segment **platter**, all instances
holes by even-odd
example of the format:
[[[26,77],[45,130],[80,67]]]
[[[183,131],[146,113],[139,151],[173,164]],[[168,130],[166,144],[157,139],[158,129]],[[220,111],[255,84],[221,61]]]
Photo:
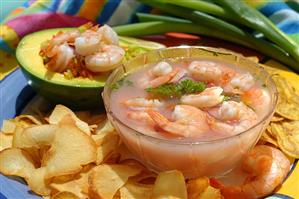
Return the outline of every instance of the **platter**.
[[[1,122],[5,119],[12,118],[21,113],[27,105],[31,106],[30,103],[33,99],[35,100],[41,97],[36,96],[35,92],[27,84],[27,82],[20,69],[17,69],[1,81],[1,94],[0,98],[1,102],[1,114],[0,118]],[[0,174],[0,199],[8,199],[12,198],[17,199],[25,198],[31,199],[40,198],[40,197],[31,192],[25,182],[19,178],[7,177]],[[291,198],[296,198],[295,193],[296,195],[296,181],[298,181],[298,177],[299,172],[298,167],[298,160],[295,160],[291,168],[287,178],[284,183],[281,190],[278,190],[278,192],[271,196],[266,198],[282,198],[286,199]]]

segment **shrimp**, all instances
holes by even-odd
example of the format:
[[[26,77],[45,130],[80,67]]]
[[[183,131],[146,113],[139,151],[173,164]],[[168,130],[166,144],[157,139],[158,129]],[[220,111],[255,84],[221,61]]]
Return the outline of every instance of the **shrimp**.
[[[253,86],[252,88],[242,94],[241,97],[242,101],[247,105],[254,108],[258,114],[261,113],[261,115],[262,115],[267,112],[268,103],[269,104],[271,99],[268,92],[264,89],[260,88],[256,86]]]
[[[211,107],[215,106],[219,104],[223,101],[224,97],[222,94],[223,90],[221,87],[209,87],[211,88],[206,88],[204,91],[199,94],[191,94],[182,96],[181,101],[182,104],[185,104],[194,106],[200,108]]]
[[[174,69],[169,63],[165,62],[160,62],[154,66],[151,70],[141,78],[140,77],[139,84],[141,88],[144,88],[152,87],[154,88],[172,81],[173,78],[178,79],[177,75],[180,74],[181,69],[177,68]]]
[[[241,94],[247,91],[254,86],[255,82],[253,77],[251,74],[247,73],[243,74],[238,74],[233,77],[225,86],[224,84],[224,91],[228,93]]]
[[[154,88],[158,87],[159,86],[167,83],[171,81],[177,74],[180,70],[181,69],[176,68],[174,69],[173,70],[173,71],[165,75],[159,76],[149,81],[149,85]]]
[[[76,38],[74,44],[76,52],[80,55],[85,56],[90,55],[100,50],[101,44],[102,35],[95,31],[91,30],[86,30],[86,31],[82,33],[79,37]]]
[[[58,33],[49,41],[46,52],[47,51],[51,50],[54,46],[60,45],[66,42],[73,43],[75,40],[80,34],[79,30],[71,30],[73,31],[64,32],[66,33],[60,32]]]
[[[135,98],[129,99],[123,102],[123,104],[132,110],[141,110],[152,109],[156,109],[163,106],[163,103],[157,99],[148,99],[140,97]]]
[[[221,190],[222,195],[226,198],[234,199],[240,198],[249,199],[260,198],[266,196],[274,191],[274,189],[282,183],[289,171],[290,167],[290,162],[286,156],[279,150],[273,147],[268,146],[264,145],[258,145],[251,151],[247,154],[242,163],[242,169],[250,174],[245,181],[244,185],[236,186],[231,186],[223,187]]]
[[[206,113],[195,107],[187,105],[176,105],[173,113],[173,117],[175,121],[170,121],[164,116],[158,112],[154,110],[148,110],[147,112],[149,115],[153,120],[157,126],[158,126],[165,131],[178,136],[189,137],[197,137],[201,136],[205,132],[209,131],[209,127],[206,120]]]
[[[188,67],[188,70],[193,77],[198,80],[208,82],[215,82],[219,81],[222,75],[222,71],[221,70],[217,65],[217,63],[208,61],[192,61]]]
[[[180,69],[176,74],[169,82],[170,83],[177,83],[185,77],[187,73],[187,70],[183,69]]]
[[[115,68],[121,63],[124,56],[125,52],[121,47],[113,45],[105,45],[101,47],[100,51],[92,55],[85,56],[85,60],[86,68],[93,72],[105,72],[111,70]]]
[[[102,37],[101,41],[103,44],[110,45],[118,45],[119,43],[118,36],[116,32],[109,26],[107,25],[103,25],[105,26],[101,26],[97,31]]]
[[[51,54],[52,58],[47,64],[47,67],[51,70],[57,72],[64,72],[68,67],[68,65],[70,62],[75,56],[73,48],[71,48],[66,42],[58,46],[56,46],[51,50]]]
[[[149,71],[150,76],[157,77],[161,76],[166,75],[172,72],[173,70],[172,66],[168,63],[163,61],[157,64],[150,70]]]
[[[145,123],[150,126],[154,126],[155,123],[154,122],[147,112],[141,111],[131,111],[131,110],[127,112],[127,114],[128,118],[129,118],[136,121],[140,122]]]
[[[232,134],[236,134],[246,130],[255,123],[256,123],[257,119],[257,114],[251,109],[241,102],[227,101],[229,102],[224,102],[218,107],[213,108],[209,110],[208,111],[209,114],[213,116],[214,117],[209,119],[209,124],[211,128],[212,129],[217,132],[222,132]]]

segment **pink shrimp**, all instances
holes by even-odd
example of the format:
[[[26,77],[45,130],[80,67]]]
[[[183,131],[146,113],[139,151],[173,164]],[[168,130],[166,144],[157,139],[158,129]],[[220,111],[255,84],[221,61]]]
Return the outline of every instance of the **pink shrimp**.
[[[231,135],[236,134],[248,129],[251,126],[257,121],[257,114],[251,109],[244,104],[240,102],[230,101],[226,101],[228,102],[223,102],[220,106],[213,108],[209,109],[208,112],[212,117],[211,118],[210,116],[208,121],[211,128],[213,130],[216,132],[222,132],[222,133]]]
[[[165,75],[160,76],[155,78],[154,79],[149,81],[149,86],[153,87],[154,88],[167,83],[171,81],[174,76],[175,78],[176,74],[181,70],[177,68],[176,68],[174,69],[173,70],[173,71]]]
[[[223,90],[221,87],[209,87],[211,88],[207,88],[202,92],[198,94],[191,94],[182,96],[181,100],[182,104],[185,104],[194,106],[200,108],[208,107],[212,107],[217,105],[221,103],[223,101],[224,97],[222,94]]]
[[[241,94],[242,94],[250,89],[254,86],[255,82],[254,78],[253,77],[250,73],[246,73],[244,74],[236,74],[225,84],[223,88],[226,93]]]
[[[123,102],[123,106],[124,105],[129,108],[129,109],[134,110],[140,111],[150,109],[156,109],[163,106],[163,104],[160,100],[156,99],[148,99],[140,97],[135,97],[137,98],[132,98],[127,100]]]
[[[273,147],[268,146],[264,145],[258,145],[251,151],[248,154],[244,159],[242,166],[243,168],[249,175],[245,181],[245,183],[239,186],[228,186],[221,189],[221,193],[225,198],[234,199],[240,199],[238,198],[249,199],[260,198],[266,196],[274,191],[275,188],[280,185],[285,178],[289,171],[290,167],[290,162],[286,156],[279,150]]]
[[[68,67],[68,65],[75,56],[73,48],[71,48],[66,42],[58,46],[56,46],[51,50],[52,56],[51,60],[47,63],[47,67],[51,70],[57,72],[64,72]]]
[[[156,124],[158,126],[165,131],[178,136],[189,137],[198,137],[202,135],[204,133],[209,131],[209,127],[206,118],[206,113],[195,107],[187,105],[176,105],[174,110],[173,115],[175,121],[174,122],[170,121],[164,116],[160,113],[154,110],[148,110],[147,112]]]
[[[157,64],[145,75],[141,78],[140,77],[139,84],[141,88],[144,88],[152,87],[154,88],[167,83],[170,82],[174,78],[178,79],[177,78],[177,74],[179,74],[180,70],[181,69],[177,68],[173,69],[173,68],[169,63],[165,62],[162,61]]]
[[[210,82],[215,82],[219,81],[222,75],[222,71],[220,70],[218,66],[219,64],[215,62],[207,61],[195,61],[191,62],[188,68],[190,74],[196,79],[201,81]]]
[[[50,57],[51,57],[51,50],[54,46],[58,46],[66,42],[73,43],[75,40],[80,34],[79,30],[71,30],[73,31],[64,32],[66,33],[60,32],[58,33],[51,39],[46,47],[46,49],[41,49],[45,51],[47,56]]]
[[[136,121],[144,123],[150,126],[154,126],[155,123],[154,122],[148,113],[143,111],[135,111],[131,110],[127,112],[127,114],[128,118],[129,118]]]
[[[242,94],[241,97],[242,101],[247,105],[253,108],[258,114],[261,113],[261,115],[268,112],[267,109],[269,102],[270,104],[270,99],[271,99],[268,92],[265,90],[256,86],[253,86],[252,88]]]

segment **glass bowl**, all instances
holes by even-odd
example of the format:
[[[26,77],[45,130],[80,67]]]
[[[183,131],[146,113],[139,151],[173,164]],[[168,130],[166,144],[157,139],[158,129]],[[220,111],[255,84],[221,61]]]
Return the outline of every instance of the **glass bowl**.
[[[274,83],[270,76],[262,67],[240,55],[224,50],[206,47],[188,46],[182,46],[162,49],[143,54],[131,60],[115,70],[109,77],[104,88],[103,97],[104,103],[107,113],[109,119],[119,134],[122,140],[135,157],[151,170],[157,172],[176,169],[181,171],[185,177],[190,178],[201,176],[205,176],[214,177],[222,175],[236,167],[248,151],[256,144],[271,118],[274,112],[277,101],[277,91]],[[198,141],[170,140],[150,136],[137,131],[132,128],[118,119],[111,110],[112,103],[110,104],[111,85],[126,75],[131,73],[147,64],[154,63],[167,59],[178,60],[184,58],[190,58],[209,59],[235,65],[251,73],[254,77],[259,79],[268,89],[271,98],[269,110],[261,120],[249,129],[238,134],[228,137],[210,141]]]

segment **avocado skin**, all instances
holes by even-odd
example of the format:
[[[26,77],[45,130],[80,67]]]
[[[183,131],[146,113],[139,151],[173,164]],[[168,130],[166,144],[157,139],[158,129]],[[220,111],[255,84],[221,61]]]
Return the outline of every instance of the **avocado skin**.
[[[21,67],[23,73],[27,80],[29,85],[40,95],[44,97],[52,102],[56,104],[61,104],[65,105],[73,110],[98,109],[104,111],[104,107],[102,99],[101,94],[103,90],[103,87],[96,88],[76,87],[69,86],[50,83],[33,75],[29,72],[23,67]]]

